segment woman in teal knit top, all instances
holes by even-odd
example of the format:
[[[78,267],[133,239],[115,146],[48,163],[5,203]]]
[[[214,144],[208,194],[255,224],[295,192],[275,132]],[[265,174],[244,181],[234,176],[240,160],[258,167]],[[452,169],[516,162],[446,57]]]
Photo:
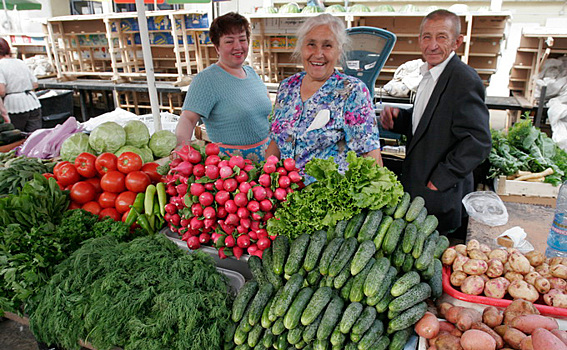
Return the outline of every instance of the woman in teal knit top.
[[[209,35],[218,53],[218,62],[208,67],[197,75],[190,84],[184,103],[182,113],[176,131],[179,145],[190,142],[195,127],[200,118],[204,122],[209,138],[220,146],[222,152],[229,155],[237,154],[252,160],[263,160],[268,140],[269,127],[268,116],[271,111],[271,105],[266,86],[250,66],[242,66],[249,50],[250,28],[247,18],[232,12],[217,18],[212,22]]]

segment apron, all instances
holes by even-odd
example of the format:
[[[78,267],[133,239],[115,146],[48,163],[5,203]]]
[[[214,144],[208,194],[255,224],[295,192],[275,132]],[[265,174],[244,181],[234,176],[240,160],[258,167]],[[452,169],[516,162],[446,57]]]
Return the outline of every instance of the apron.
[[[265,152],[267,148],[268,144],[269,138],[267,138],[255,144],[238,146],[239,145],[228,145],[221,143],[217,143],[220,149],[220,152],[227,156],[232,156],[237,155],[242,157],[245,159],[249,159],[255,162],[260,162],[264,160],[265,156]]]

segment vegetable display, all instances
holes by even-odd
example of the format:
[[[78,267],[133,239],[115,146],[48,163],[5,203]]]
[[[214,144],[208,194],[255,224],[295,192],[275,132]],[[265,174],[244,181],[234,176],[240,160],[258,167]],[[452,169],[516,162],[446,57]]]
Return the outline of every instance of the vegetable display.
[[[265,348],[286,349],[290,347],[311,349],[402,349],[412,332],[413,325],[422,318],[427,309],[426,298],[438,298],[442,294],[441,265],[440,258],[446,238],[438,235],[435,216],[427,215],[423,199],[418,197],[412,200],[406,192],[402,201],[385,209],[364,209],[347,221],[342,221],[325,231],[319,230],[312,234],[304,233],[291,242],[286,235],[279,235],[264,252],[262,260],[253,255],[247,261],[254,277],[240,291],[233,305],[231,320],[235,323],[234,332],[230,338],[236,348]],[[407,241],[403,244],[406,235],[417,235],[424,238]],[[424,211],[425,215],[414,214]]]
[[[16,156],[14,150],[6,153],[0,153],[0,196],[11,194],[15,194],[29,181],[33,179],[35,173],[47,173],[51,172],[55,164],[50,160],[44,160],[23,156]]]

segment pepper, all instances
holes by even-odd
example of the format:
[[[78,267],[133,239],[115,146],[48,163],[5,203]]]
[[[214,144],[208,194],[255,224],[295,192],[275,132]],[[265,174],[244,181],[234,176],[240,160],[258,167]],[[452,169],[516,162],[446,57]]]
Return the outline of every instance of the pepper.
[[[154,199],[156,191],[156,186],[152,184],[150,184],[146,189],[145,193],[144,208],[144,213],[148,215],[152,215],[153,213],[153,207]]]
[[[159,182],[156,186],[156,190],[158,198],[159,206],[159,211],[162,217],[165,215],[165,206],[167,203],[167,197],[165,185],[163,182]]]
[[[139,226],[149,234],[154,234],[155,232],[151,229],[150,224],[146,216],[144,215],[138,215],[137,219],[136,221]]]
[[[125,221],[125,222],[129,227],[133,225],[142,210],[143,209],[145,196],[144,193],[138,193],[135,199],[133,204],[129,207],[131,208],[129,212]]]

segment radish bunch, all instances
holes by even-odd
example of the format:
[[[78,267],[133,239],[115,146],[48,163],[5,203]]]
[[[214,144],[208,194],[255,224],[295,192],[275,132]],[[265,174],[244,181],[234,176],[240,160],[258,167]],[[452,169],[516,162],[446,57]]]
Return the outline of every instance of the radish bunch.
[[[272,241],[277,236],[269,236],[266,227],[267,221],[272,218],[279,203],[285,201],[288,194],[303,186],[301,177],[293,159],[280,160],[273,155],[264,162],[255,164],[251,161],[240,156],[221,157],[218,145],[210,143],[205,148],[204,153],[187,145],[174,153],[178,156],[170,162],[170,170],[166,178],[166,189],[169,196],[169,203],[165,206],[166,214],[164,218],[173,232],[177,232],[192,250],[197,249],[202,245],[213,245],[217,248],[220,257],[234,256],[238,259],[244,252],[261,257],[263,250],[270,246]]]

